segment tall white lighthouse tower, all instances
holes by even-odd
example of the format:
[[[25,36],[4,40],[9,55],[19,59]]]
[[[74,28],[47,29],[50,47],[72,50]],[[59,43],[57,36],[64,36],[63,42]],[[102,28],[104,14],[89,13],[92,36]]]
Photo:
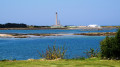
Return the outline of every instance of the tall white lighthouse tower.
[[[56,11],[56,25],[58,25],[58,16]]]
[[[51,28],[63,28],[65,26],[60,25],[60,21],[58,19],[58,13],[56,11],[56,21],[55,25],[52,25]]]

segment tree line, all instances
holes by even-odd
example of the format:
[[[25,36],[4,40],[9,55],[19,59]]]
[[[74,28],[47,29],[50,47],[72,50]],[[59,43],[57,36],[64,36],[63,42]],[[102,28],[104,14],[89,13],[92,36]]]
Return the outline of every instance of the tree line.
[[[0,24],[0,28],[50,28],[50,26],[41,26],[33,25],[29,25],[22,23],[7,23],[5,24]]]

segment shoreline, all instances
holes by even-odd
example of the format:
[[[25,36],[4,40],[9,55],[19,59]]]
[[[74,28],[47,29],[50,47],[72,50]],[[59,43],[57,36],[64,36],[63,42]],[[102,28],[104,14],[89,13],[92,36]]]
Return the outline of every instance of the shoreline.
[[[79,27],[73,28],[69,27],[66,27],[62,28],[0,28],[0,30],[44,30],[51,29],[49,30],[59,29],[66,30],[77,29],[90,30],[97,30],[110,29],[118,29],[115,27],[103,27],[99,28],[95,27],[96,28],[92,27]]]
[[[84,33],[70,34],[59,34],[55,33],[49,34],[24,34],[12,33],[8,34],[10,33],[0,33],[0,38],[28,38],[35,37],[39,37],[52,36],[58,36],[71,35],[78,35],[91,36],[112,36],[116,34],[116,32],[101,32],[99,33]]]

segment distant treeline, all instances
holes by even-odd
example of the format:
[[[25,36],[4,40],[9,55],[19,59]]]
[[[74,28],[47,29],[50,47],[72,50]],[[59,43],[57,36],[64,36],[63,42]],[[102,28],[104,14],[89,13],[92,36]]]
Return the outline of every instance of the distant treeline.
[[[20,23],[21,24],[17,23],[7,23],[5,24],[0,24],[0,28],[26,28],[28,26],[26,24]]]
[[[50,28],[50,26],[41,26],[33,25],[29,25],[21,23],[7,23],[5,24],[0,24],[0,28]]]
[[[40,28],[50,28],[50,26],[38,26],[34,25],[36,26],[30,26],[28,27]]]

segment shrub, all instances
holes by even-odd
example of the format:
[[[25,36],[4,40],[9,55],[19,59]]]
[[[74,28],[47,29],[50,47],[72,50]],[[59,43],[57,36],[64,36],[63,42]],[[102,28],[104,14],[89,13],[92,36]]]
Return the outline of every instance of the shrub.
[[[60,58],[58,59],[63,59],[65,55],[66,52],[65,47],[66,46],[60,47],[56,47],[55,45],[51,47],[48,46],[48,47],[45,52],[43,50],[41,54],[39,51],[39,55],[44,58],[48,60],[56,59]]]
[[[94,50],[93,48],[90,48],[90,50],[88,50],[85,52],[83,53],[87,53],[86,54],[89,58],[92,57],[98,57],[98,49]]]
[[[107,59],[120,59],[120,28],[114,37],[111,37],[107,36],[103,41],[102,40],[100,44],[101,52],[101,57]]]

